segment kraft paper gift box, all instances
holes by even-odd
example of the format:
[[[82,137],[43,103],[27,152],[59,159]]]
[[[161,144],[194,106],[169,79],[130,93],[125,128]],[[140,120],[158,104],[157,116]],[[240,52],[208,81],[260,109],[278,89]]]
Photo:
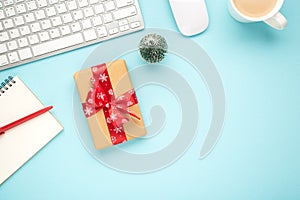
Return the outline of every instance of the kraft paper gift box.
[[[119,144],[138,137],[144,136],[146,131],[136,96],[128,72],[126,64],[124,60],[118,60],[111,62],[98,65],[75,73],[74,77],[82,105],[83,111],[86,117],[93,140],[96,149],[102,149],[110,146]]]

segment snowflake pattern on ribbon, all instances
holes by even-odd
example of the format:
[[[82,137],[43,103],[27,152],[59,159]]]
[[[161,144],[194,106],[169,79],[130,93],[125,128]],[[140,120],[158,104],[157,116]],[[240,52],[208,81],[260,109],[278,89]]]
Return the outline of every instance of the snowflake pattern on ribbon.
[[[114,93],[112,89],[111,89],[108,91],[109,95],[114,96]]]
[[[113,113],[110,115],[110,119],[113,121],[115,121],[117,119],[117,115]]]
[[[107,76],[104,74],[100,74],[99,76],[99,80],[102,82],[106,82],[108,77],[109,76]]]
[[[92,98],[89,98],[88,101],[89,104],[93,104],[93,102],[94,102]]]
[[[114,130],[114,132],[119,133],[120,133],[124,130],[123,129],[122,127],[116,127]]]
[[[91,116],[93,112],[93,109],[90,107],[86,107],[84,110],[86,116]]]

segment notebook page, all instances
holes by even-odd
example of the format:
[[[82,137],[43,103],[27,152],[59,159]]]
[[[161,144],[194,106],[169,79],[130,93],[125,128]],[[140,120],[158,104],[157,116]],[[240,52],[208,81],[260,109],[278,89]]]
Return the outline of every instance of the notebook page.
[[[12,129],[7,131],[5,134],[0,136],[0,184],[2,183],[27,161],[60,132],[63,128],[50,112],[47,112]],[[28,115],[45,107],[39,100],[17,76],[12,80],[16,81],[0,98],[0,127]]]

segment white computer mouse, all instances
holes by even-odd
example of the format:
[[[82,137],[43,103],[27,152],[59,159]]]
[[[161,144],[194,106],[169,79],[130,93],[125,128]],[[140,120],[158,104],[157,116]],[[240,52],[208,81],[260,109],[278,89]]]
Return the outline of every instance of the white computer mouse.
[[[190,36],[198,34],[206,30],[208,26],[209,22],[209,19],[205,2],[205,0],[169,0],[172,11],[179,30],[183,35]]]

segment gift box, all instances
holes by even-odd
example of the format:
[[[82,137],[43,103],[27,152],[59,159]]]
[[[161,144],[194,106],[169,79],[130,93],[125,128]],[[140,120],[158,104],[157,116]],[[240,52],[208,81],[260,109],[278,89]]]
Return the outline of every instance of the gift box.
[[[96,149],[100,149],[119,144],[138,137],[144,136],[146,131],[138,103],[137,98],[130,79],[125,61],[123,59],[98,65],[75,73],[74,77],[82,105],[83,111],[86,117],[93,140]]]

